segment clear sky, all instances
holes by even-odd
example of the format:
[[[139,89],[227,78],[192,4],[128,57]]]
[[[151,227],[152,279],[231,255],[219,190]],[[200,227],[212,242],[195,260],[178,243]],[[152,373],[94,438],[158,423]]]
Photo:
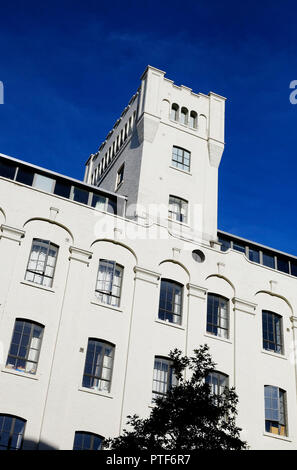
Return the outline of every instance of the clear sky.
[[[148,63],[167,72],[166,76],[178,85],[184,84],[197,92],[207,93],[213,91],[227,97],[226,110],[226,145],[221,164],[219,180],[219,228],[235,234],[297,255],[297,216],[296,211],[297,189],[297,153],[296,149],[297,125],[297,106],[290,103],[290,82],[297,79],[297,3],[292,1],[211,1],[197,0],[125,1],[65,0],[45,2],[31,0],[0,2],[0,79],[4,85],[5,104],[0,106],[0,152],[79,179],[83,178],[84,164],[90,153],[95,152],[139,85],[139,78]]]

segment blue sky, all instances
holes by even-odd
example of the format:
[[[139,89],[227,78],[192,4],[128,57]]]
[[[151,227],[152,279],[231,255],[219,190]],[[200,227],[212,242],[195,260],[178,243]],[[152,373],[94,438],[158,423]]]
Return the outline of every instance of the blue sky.
[[[138,86],[140,76],[148,63],[167,72],[166,76],[177,84],[183,84],[206,94],[211,90],[227,97],[226,110],[226,145],[220,169],[219,184],[219,228],[224,230],[297,255],[296,179],[297,171],[296,133],[297,127],[297,106],[289,103],[290,82],[297,79],[297,4],[292,1],[183,1],[141,2],[54,0],[47,2],[13,1],[1,2],[0,55],[0,79],[4,84],[5,104],[0,106],[0,152],[81,179],[87,157],[96,150]]]

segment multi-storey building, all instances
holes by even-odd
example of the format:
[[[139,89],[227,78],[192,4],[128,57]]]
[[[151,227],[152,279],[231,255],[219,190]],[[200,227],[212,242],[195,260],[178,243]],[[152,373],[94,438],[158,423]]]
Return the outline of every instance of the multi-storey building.
[[[239,397],[237,424],[242,428],[242,438],[254,449],[295,449],[297,444],[297,413],[295,340],[297,324],[297,258],[217,230],[218,170],[224,147],[224,98],[214,93],[197,94],[185,86],[178,87],[159,70],[149,66],[141,78],[141,85],[97,152],[87,160],[84,183],[4,155],[0,158],[0,252],[2,260],[0,274],[0,448],[99,448],[102,438],[115,436],[122,432],[128,414],[136,413],[143,417],[150,413],[154,396],[165,393],[173,379],[168,352],[177,347],[189,356],[198,345],[207,343],[217,366],[209,381],[218,392],[224,385],[235,386]]]

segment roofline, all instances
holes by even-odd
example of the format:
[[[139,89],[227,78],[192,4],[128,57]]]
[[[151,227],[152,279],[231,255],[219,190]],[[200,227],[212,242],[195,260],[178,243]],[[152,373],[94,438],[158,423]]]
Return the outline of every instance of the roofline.
[[[297,256],[278,250],[268,246],[264,245],[236,235],[221,230],[217,230],[218,234],[220,234],[228,236],[232,238],[235,238],[244,242],[257,246],[257,247],[266,249],[266,250],[278,253],[287,257],[293,258],[297,260]]]
[[[127,200],[127,197],[118,194],[89,184],[82,181],[53,171],[27,162],[23,160],[17,159],[8,155],[0,153],[0,157],[1,157],[7,158],[17,163],[24,164],[29,166],[37,170],[42,170],[40,171],[46,172],[54,176],[64,178],[69,180],[73,182],[87,187],[93,190],[101,191],[101,192],[115,196],[119,198]]]

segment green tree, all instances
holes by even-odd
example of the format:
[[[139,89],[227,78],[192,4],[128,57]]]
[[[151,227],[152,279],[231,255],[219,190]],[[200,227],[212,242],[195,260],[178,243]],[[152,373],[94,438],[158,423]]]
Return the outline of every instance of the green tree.
[[[138,451],[161,452],[167,450],[242,450],[247,448],[247,444],[240,439],[240,429],[236,425],[236,421],[238,398],[234,389],[225,387],[224,393],[217,395],[213,395],[210,386],[204,381],[209,373],[214,370],[215,365],[208,351],[208,345],[203,345],[194,351],[194,357],[182,356],[182,352],[176,349],[168,354],[172,361],[174,372],[178,381],[176,385],[171,387],[166,396],[156,398],[154,408],[148,418],[142,419],[136,415],[126,417],[130,430],[125,429],[121,436],[106,440],[104,445],[112,450],[125,451]],[[189,378],[185,378],[185,370],[188,369]]]

